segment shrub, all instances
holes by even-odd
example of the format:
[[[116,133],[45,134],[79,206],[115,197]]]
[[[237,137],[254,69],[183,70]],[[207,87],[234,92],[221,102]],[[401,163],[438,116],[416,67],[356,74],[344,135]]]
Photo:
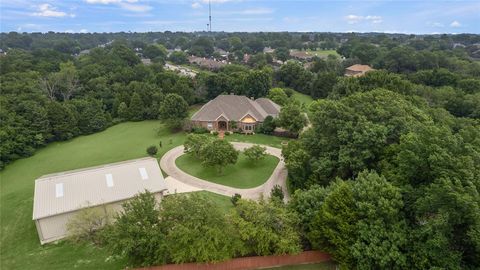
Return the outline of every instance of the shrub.
[[[272,134],[276,127],[276,123],[274,118],[271,116],[267,116],[264,120],[264,121],[258,128],[258,132],[265,134]]]
[[[158,151],[158,147],[153,145],[151,146],[149,146],[146,150],[146,151],[148,154],[148,155],[152,156],[156,155]]]
[[[283,88],[283,89],[285,93],[288,97],[291,97],[294,93],[293,89],[289,88]]]
[[[272,189],[270,194],[272,199],[280,199],[278,200],[283,201],[284,197],[284,193],[282,187],[278,185],[275,185]]]
[[[238,201],[241,199],[241,195],[237,193],[236,193],[231,197],[231,201],[234,206],[236,206]]]
[[[204,134],[209,132],[209,130],[203,127],[192,127],[191,132],[197,134]]]
[[[211,134],[215,136],[218,136],[219,133],[216,131],[212,131]]]

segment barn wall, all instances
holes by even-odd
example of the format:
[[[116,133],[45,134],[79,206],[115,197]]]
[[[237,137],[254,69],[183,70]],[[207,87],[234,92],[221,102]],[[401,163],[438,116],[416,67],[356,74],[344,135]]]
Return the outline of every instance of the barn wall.
[[[68,221],[78,213],[81,209],[71,212],[48,217],[42,218],[35,221],[37,229],[41,244],[52,242],[66,237],[67,233],[67,225]],[[126,201],[119,201],[108,204],[95,207],[102,207],[105,211],[112,212],[117,212],[122,210],[122,204]],[[154,194],[156,200],[160,203],[163,197],[163,193],[159,192]]]

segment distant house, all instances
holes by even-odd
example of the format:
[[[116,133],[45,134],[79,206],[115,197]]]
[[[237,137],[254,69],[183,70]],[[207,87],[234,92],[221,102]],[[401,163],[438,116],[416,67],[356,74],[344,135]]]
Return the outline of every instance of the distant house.
[[[189,55],[188,60],[191,64],[195,64],[201,67],[206,68],[212,70],[218,69],[228,64],[228,62],[224,61],[219,61],[212,59],[203,57],[191,56],[190,56]]]
[[[197,74],[198,73],[194,70],[190,69],[186,67],[165,63],[164,68],[165,66],[165,69],[177,72],[179,75],[194,78]]]
[[[277,117],[280,111],[280,106],[269,99],[265,98],[252,99],[245,96],[240,96],[231,94],[233,95],[220,95],[206,104],[191,117],[192,126],[203,127],[209,130],[222,131],[239,131],[243,133],[253,133],[256,126],[264,121],[267,116]]]
[[[217,52],[221,57],[226,59],[227,58],[229,54],[228,52],[224,50],[219,48],[215,48],[214,51],[215,52]]]
[[[76,215],[80,210],[90,207],[95,207],[105,212],[110,211],[116,212],[122,210],[122,203],[140,193],[149,190],[159,202],[162,198],[167,187],[157,161],[154,157],[138,159],[83,169],[42,176],[35,181],[33,216],[41,244],[58,240],[67,236],[67,225],[70,219]]]
[[[273,53],[276,51],[270,47],[264,47],[263,52],[266,53]]]
[[[352,77],[357,77],[362,76],[366,73],[370,71],[371,71],[375,70],[368,65],[367,65],[356,64],[346,68],[345,72],[345,76]]]
[[[314,55],[310,54],[305,51],[291,50],[290,52],[290,56],[298,60],[305,61],[311,61],[313,59]]]

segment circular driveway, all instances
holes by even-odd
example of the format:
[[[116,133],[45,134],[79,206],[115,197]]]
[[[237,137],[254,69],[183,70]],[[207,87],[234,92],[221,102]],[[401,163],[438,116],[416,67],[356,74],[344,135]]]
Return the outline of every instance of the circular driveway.
[[[161,169],[167,173],[168,175],[185,184],[215,193],[231,197],[236,193],[241,194],[242,198],[253,199],[257,200],[262,197],[268,198],[272,189],[275,185],[281,186],[285,195],[285,200],[288,200],[288,195],[286,187],[287,171],[285,164],[281,155],[281,149],[262,145],[267,148],[266,152],[271,155],[278,157],[279,161],[272,174],[266,182],[258,187],[246,189],[236,188],[218,184],[201,179],[186,173],[177,167],[175,163],[175,160],[182,155],[185,154],[183,145],[174,148],[169,151],[161,158],[160,163]],[[253,143],[231,142],[236,149],[242,151],[246,148],[256,145]]]

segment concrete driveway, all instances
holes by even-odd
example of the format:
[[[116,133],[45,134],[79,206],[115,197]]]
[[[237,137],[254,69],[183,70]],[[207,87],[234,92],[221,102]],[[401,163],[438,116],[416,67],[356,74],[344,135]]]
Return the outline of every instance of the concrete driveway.
[[[177,158],[184,154],[184,146],[179,146],[174,148],[169,151],[161,158],[160,163],[161,168],[170,176],[179,181],[189,186],[227,196],[232,196],[236,193],[241,194],[242,198],[252,199],[257,200],[262,196],[266,198],[270,197],[271,189],[276,185],[282,186],[285,196],[285,201],[289,198],[286,187],[287,171],[285,164],[281,155],[281,149],[263,145],[267,148],[266,152],[271,155],[275,156],[279,158],[279,162],[274,170],[272,174],[266,182],[258,187],[246,189],[235,188],[226,186],[203,180],[194,176],[187,174],[176,166],[175,161]],[[250,143],[232,142],[233,146],[238,150],[243,151],[243,149],[253,146],[254,144]]]

